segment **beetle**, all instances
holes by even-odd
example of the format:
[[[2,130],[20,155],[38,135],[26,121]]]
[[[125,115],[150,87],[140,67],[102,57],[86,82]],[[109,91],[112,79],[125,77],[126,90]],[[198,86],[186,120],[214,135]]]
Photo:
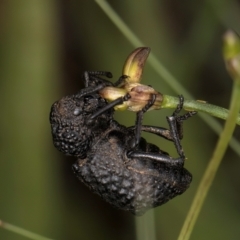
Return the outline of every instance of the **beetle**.
[[[136,215],[142,215],[149,209],[163,204],[178,195],[182,194],[190,185],[192,178],[191,173],[183,167],[184,163],[185,157],[180,141],[183,136],[182,125],[183,121],[195,114],[195,112],[189,112],[181,116],[179,114],[182,109],[184,100],[182,96],[179,96],[179,104],[171,116],[167,117],[169,129],[154,126],[142,125],[143,114],[152,106],[155,100],[154,94],[151,99],[141,111],[137,112],[135,125],[131,127],[127,127],[114,120],[114,106],[128,100],[130,96],[127,94],[123,97],[109,103],[97,93],[106,86],[114,86],[116,85],[101,77],[113,77],[110,72],[97,71],[87,72],[84,73],[84,81],[85,87],[77,93],[64,97],[52,105],[50,115],[50,120],[52,132],[53,142],[57,149],[67,155],[77,157],[77,161],[72,166],[73,170],[77,177],[95,193],[99,195],[105,200],[117,208],[128,211]],[[171,157],[168,153],[141,137],[141,131],[152,133],[171,141],[175,144],[179,157],[175,158]],[[117,81],[117,85],[125,77],[123,76]]]

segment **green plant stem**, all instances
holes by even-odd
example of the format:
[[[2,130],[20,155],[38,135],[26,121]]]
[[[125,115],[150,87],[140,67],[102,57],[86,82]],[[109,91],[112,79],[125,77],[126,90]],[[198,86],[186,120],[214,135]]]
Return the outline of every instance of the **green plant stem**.
[[[232,97],[229,114],[223,130],[221,134],[215,150],[203,177],[201,181],[198,189],[190,209],[185,221],[182,229],[179,236],[178,240],[187,240],[189,239],[203,204],[217,171],[223,157],[233,133],[240,108],[240,79],[235,79]]]
[[[50,240],[52,239],[48,238],[42,236],[29,231],[19,227],[13,225],[2,221],[1,219],[0,221],[0,227],[18,234],[19,235],[21,235],[27,238],[37,240]]]
[[[221,107],[206,103],[203,101],[188,100],[184,100],[184,109],[190,111],[198,111],[203,112],[222,119],[225,120],[227,119],[229,114],[229,110],[226,109]],[[161,107],[162,108],[176,108],[179,102],[179,98],[170,96],[168,95],[163,95],[163,101]],[[236,123],[239,125],[240,125],[240,114],[238,114]]]
[[[149,210],[147,213],[140,217],[135,217],[136,233],[136,239],[139,240],[144,240],[148,239],[155,240],[157,239],[156,235],[155,222],[154,214],[154,210]]]

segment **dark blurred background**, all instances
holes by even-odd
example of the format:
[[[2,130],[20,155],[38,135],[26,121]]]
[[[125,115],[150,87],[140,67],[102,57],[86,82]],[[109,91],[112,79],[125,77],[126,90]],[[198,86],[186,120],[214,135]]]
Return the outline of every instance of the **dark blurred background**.
[[[84,70],[107,70],[112,72],[115,80],[120,76],[125,59],[134,48],[94,1],[68,0],[7,0],[0,2],[0,100],[1,106],[0,131],[0,219],[10,223],[53,239],[84,239],[125,240],[136,239],[135,230],[135,216],[115,209],[90,192],[72,173],[71,166],[75,160],[58,152],[53,146],[48,118],[51,104],[62,96],[77,92],[82,86],[81,75]],[[222,37],[225,31],[230,28],[240,34],[240,2],[235,0],[182,1],[164,0],[123,1],[109,0],[108,2],[132,30],[154,53],[162,63],[195,98],[205,100],[213,104],[228,108],[232,89],[232,81],[226,72],[222,56]],[[239,177],[240,157],[230,149],[228,149],[199,217],[192,236],[194,240],[211,239],[240,239],[240,182]],[[177,238],[201,178],[214,149],[218,136],[197,116],[188,121],[185,127],[183,144],[187,157],[186,168],[192,172],[194,178],[190,189],[181,196],[154,210],[157,239],[171,240]],[[148,63],[145,68],[142,83],[151,85],[160,92],[175,96],[182,92],[174,92]],[[168,110],[148,112],[145,116],[144,123],[167,127],[165,116],[173,112]],[[144,134],[148,141],[153,142],[174,156],[178,156],[171,143],[153,136]],[[119,122],[128,126],[134,124],[135,114],[128,112],[116,113],[116,118]],[[0,228],[0,239],[21,240],[25,238]],[[235,133],[235,138],[240,139],[240,132],[238,128]]]

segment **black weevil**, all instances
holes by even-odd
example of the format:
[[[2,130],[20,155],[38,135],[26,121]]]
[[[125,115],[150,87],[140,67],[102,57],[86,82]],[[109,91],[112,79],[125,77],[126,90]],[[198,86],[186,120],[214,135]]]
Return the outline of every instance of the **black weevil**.
[[[160,127],[148,126],[141,124],[143,113],[148,110],[154,102],[154,96],[142,110],[137,113],[137,118],[135,126],[131,127],[125,127],[113,119],[114,106],[121,103],[129,98],[128,95],[111,103],[100,97],[98,91],[106,86],[115,86],[106,79],[101,78],[101,76],[111,77],[111,73],[107,72],[85,72],[84,77],[85,88],[76,94],[64,97],[52,105],[50,116],[50,120],[52,131],[53,141],[56,148],[67,155],[73,156],[77,157],[77,161],[73,165],[73,170],[77,177],[84,183],[94,192],[101,196],[105,200],[119,209],[126,210],[136,215],[141,215],[151,208],[156,207],[165,203],[176,196],[182,194],[189,186],[193,176],[183,167],[185,158],[180,142],[182,135],[182,122],[194,114],[196,112],[189,112],[181,116],[178,115],[183,105],[183,97],[180,95],[180,102],[177,108],[171,116],[167,118],[171,130],[168,130]],[[179,154],[179,158],[173,158],[153,144],[149,143],[143,138],[140,137],[142,131],[153,133],[174,142]]]

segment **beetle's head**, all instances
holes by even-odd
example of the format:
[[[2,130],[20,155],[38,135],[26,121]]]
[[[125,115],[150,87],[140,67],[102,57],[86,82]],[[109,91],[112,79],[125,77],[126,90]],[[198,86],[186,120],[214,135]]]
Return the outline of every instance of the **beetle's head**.
[[[103,113],[91,121],[88,120],[96,111],[104,107],[107,103],[105,99],[101,98],[98,94],[94,94],[84,95],[77,94],[75,95],[67,96],[54,103],[51,108],[50,117],[50,122],[51,124],[53,141],[55,146],[59,151],[63,152],[67,155],[76,156],[80,158],[84,158],[94,138],[98,137],[102,132],[108,128],[113,115],[113,110],[109,110]]]

